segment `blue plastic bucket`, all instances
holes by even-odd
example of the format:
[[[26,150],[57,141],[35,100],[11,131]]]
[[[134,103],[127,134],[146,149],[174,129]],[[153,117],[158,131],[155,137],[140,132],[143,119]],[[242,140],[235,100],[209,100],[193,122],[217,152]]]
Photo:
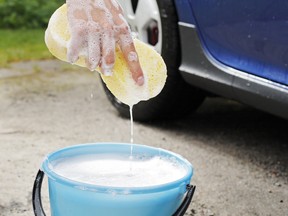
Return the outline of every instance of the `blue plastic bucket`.
[[[131,144],[117,143],[97,143],[91,144],[79,145],[61,149],[48,155],[42,164],[42,168],[39,172],[34,183],[33,194],[33,202],[34,212],[36,216],[45,215],[41,202],[41,186],[44,174],[48,175],[49,194],[51,211],[51,216],[147,216],[160,216],[183,215],[191,201],[195,188],[190,183],[193,172],[192,165],[185,159],[181,156],[172,152],[165,150],[142,145],[133,145],[133,154],[138,155],[167,157],[172,158],[186,168],[187,172],[185,176],[172,182],[160,185],[128,188],[122,187],[110,187],[90,184],[74,181],[59,175],[53,171],[53,164],[57,160],[76,156],[96,154],[95,156],[103,154],[129,156],[131,151]]]

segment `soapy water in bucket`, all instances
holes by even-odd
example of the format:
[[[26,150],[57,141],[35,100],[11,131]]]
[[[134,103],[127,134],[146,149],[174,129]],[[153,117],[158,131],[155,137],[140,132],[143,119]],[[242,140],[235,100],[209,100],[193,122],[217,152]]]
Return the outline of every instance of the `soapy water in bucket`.
[[[135,155],[132,160],[131,157],[121,156],[112,154],[106,155],[92,155],[77,156],[57,160],[51,165],[54,172],[61,176],[71,180],[83,183],[112,187],[142,187],[159,185],[179,180],[187,174],[187,169],[172,157],[148,156],[139,156]]]
[[[195,188],[190,183],[193,173],[193,167],[186,159],[177,154],[163,149],[142,145],[134,145],[132,164],[130,157],[130,143],[93,143],[91,144],[82,144],[61,149],[50,154],[46,157],[42,164],[42,170],[38,172],[33,189],[33,208],[36,216],[46,215],[41,205],[41,189],[44,173],[48,176],[49,194],[51,210],[51,215],[64,216],[93,216],[97,215],[102,216],[149,216],[153,215],[162,216],[183,216],[187,209],[191,201]]]

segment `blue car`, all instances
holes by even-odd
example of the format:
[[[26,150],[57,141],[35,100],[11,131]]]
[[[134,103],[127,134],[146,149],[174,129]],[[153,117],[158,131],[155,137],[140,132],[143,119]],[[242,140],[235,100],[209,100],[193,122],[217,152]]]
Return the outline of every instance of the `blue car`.
[[[168,71],[168,78],[164,89],[157,97],[145,102],[141,102],[134,107],[134,120],[145,121],[162,118],[174,118],[195,111],[207,96],[216,95],[235,100],[264,111],[288,119],[288,0],[243,0],[239,1],[233,0],[118,0],[124,9],[127,20],[138,38],[154,47],[163,57],[166,63]],[[129,113],[128,107],[117,100],[104,86],[108,98],[121,115],[128,117]]]

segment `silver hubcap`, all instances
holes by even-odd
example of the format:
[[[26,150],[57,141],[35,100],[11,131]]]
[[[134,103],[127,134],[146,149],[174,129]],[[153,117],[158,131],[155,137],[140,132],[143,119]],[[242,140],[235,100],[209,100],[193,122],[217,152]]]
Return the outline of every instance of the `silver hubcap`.
[[[154,47],[155,50],[159,53],[161,53],[162,45],[162,37],[161,20],[158,6],[156,0],[127,0],[118,0],[122,7],[125,13],[125,17],[129,24],[133,33],[135,33],[136,37],[148,44]]]

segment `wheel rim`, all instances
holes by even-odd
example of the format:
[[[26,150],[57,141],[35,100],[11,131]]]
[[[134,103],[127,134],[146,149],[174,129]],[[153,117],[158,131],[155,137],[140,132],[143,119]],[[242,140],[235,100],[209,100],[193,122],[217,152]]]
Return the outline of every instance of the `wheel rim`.
[[[159,53],[161,53],[162,45],[162,36],[161,21],[159,9],[156,0],[118,0],[124,10],[125,16],[129,24],[132,31],[135,35],[138,38],[142,41],[154,47],[155,50]]]

